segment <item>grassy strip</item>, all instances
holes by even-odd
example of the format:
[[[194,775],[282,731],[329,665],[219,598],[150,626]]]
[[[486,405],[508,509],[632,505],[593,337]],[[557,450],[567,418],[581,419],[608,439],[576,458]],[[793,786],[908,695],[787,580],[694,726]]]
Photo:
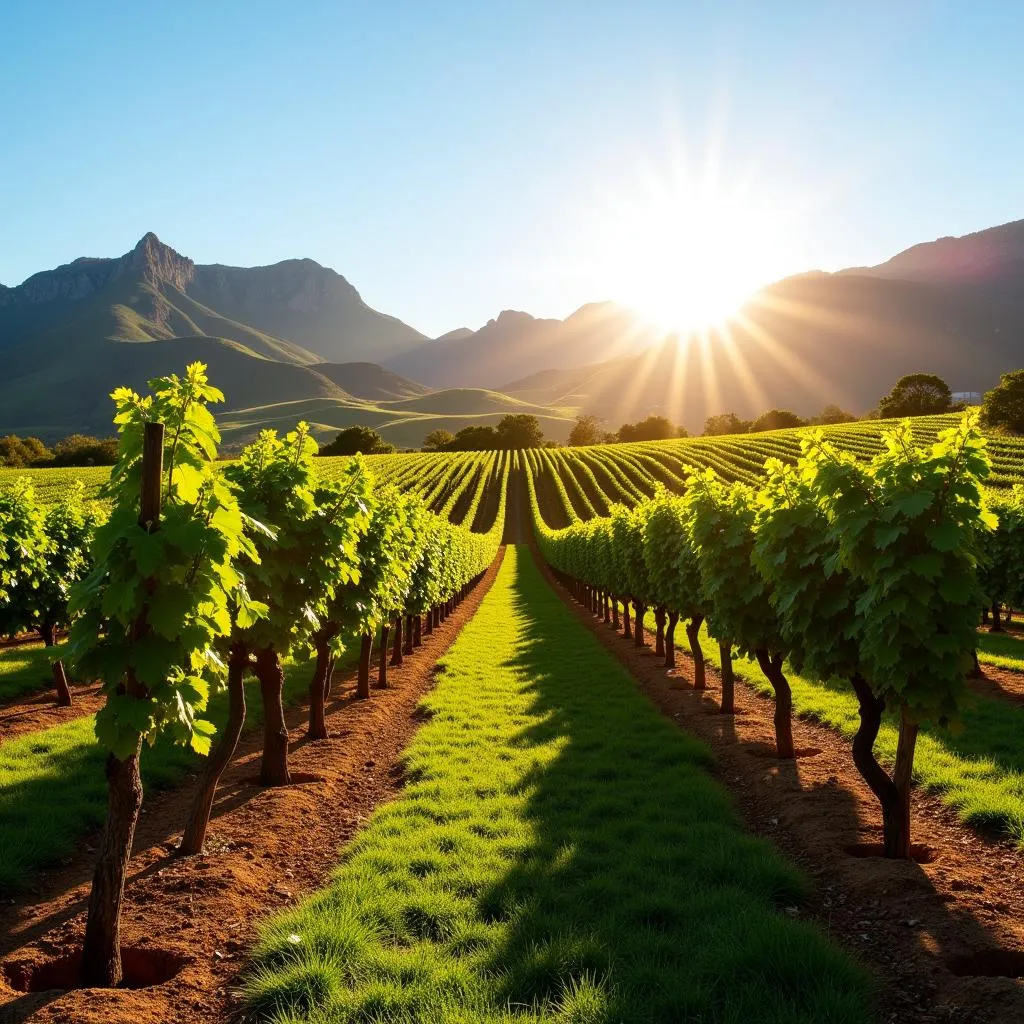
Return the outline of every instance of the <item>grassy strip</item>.
[[[27,694],[54,687],[50,658],[45,647],[40,642],[13,646],[0,650],[0,702],[12,701]],[[57,644],[57,652],[61,651],[65,644]]]
[[[978,655],[980,662],[1015,671],[1024,672],[1024,636],[1017,632],[992,633],[984,629],[977,633]]]
[[[923,726],[919,735],[914,766],[914,781],[936,794],[967,824],[983,830],[1005,833],[1024,847],[1024,709],[1007,701],[974,697],[972,706],[963,713],[963,731],[956,735],[937,726]],[[851,739],[859,726],[857,701],[850,686],[842,680],[822,682],[800,676],[787,667],[787,677],[792,687],[794,710],[799,716],[816,721]],[[886,715],[875,748],[881,762],[894,764],[899,725],[894,717]],[[773,691],[754,660],[735,658],[735,672],[760,693],[771,696]],[[702,627],[701,642],[706,659],[720,667],[718,646]],[[653,631],[655,627],[653,616],[645,617],[645,624]],[[680,630],[683,651],[687,643]]]
[[[27,886],[36,871],[52,865],[73,852],[82,836],[100,827],[105,819],[107,794],[104,772],[105,753],[94,738],[94,716],[89,715],[0,744],[0,892],[12,892]],[[147,790],[165,788],[176,783],[201,760],[193,751],[159,741],[155,747],[144,749],[142,757],[143,782]],[[287,706],[300,702],[308,690],[313,667],[311,660],[287,664],[284,699]],[[211,700],[210,717],[219,727],[227,717],[227,695],[221,692]],[[250,689],[247,729],[262,723],[262,708],[255,689]],[[346,653],[350,665],[354,656]]]
[[[509,549],[497,580],[477,613],[443,661],[438,688],[424,701],[431,717],[406,752],[408,786],[401,798],[379,809],[343,858],[328,887],[265,925],[246,984],[247,1009],[256,1019],[276,1022],[438,1024],[481,1022],[695,1022],[784,1024],[869,1021],[868,985],[862,974],[813,927],[779,911],[802,900],[804,880],[764,842],[743,833],[724,790],[709,777],[710,751],[653,710],[624,671],[549,590],[526,550]]]

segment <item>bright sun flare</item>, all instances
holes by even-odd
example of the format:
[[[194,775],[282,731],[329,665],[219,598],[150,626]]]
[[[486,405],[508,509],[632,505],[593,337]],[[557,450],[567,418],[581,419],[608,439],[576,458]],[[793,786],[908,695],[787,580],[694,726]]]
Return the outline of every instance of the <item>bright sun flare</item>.
[[[729,188],[714,176],[693,181],[682,175],[670,182],[649,180],[633,199],[610,201],[596,219],[595,257],[608,292],[666,331],[683,334],[725,323],[755,290],[788,272],[786,232],[781,211],[755,192],[749,184]]]

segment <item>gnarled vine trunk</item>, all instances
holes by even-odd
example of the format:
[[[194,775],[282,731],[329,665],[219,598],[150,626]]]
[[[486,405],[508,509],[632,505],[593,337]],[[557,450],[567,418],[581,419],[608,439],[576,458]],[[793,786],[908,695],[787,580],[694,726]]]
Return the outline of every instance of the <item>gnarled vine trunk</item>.
[[[727,714],[733,714],[735,710],[735,677],[732,659],[732,646],[731,641],[719,641],[720,662],[721,668],[720,672],[722,683],[721,712]]]
[[[250,660],[245,644],[233,644],[229,654],[227,679],[228,701],[228,718],[213,750],[207,760],[200,778],[197,790],[177,853],[181,855],[200,854],[203,848],[219,780],[234,754],[244,724],[246,713],[244,678]],[[322,698],[323,688],[321,679],[320,692]],[[318,681],[314,678],[314,687]]]
[[[314,647],[316,655],[315,667],[310,686],[310,706],[308,732],[309,738],[316,740],[329,738],[325,718],[325,705],[330,683],[331,657],[329,636],[322,630],[314,636]]]
[[[1004,628],[1001,619],[1001,611],[999,602],[993,602],[991,609],[992,624],[990,628],[990,632],[1003,632]]]
[[[288,765],[288,750],[289,736],[284,714],[282,699],[284,676],[277,652],[272,647],[259,650],[256,657],[255,674],[259,682],[264,716],[264,742],[261,765],[260,781],[263,786],[275,786],[289,784],[291,780]]]
[[[792,694],[790,685],[782,670],[784,658],[780,653],[772,654],[761,647],[754,652],[763,673],[771,685],[775,695],[774,728],[776,740],[777,756],[782,759],[791,759],[795,757],[795,751],[792,732]]]
[[[875,695],[867,681],[856,673],[850,680],[858,699],[860,724],[852,742],[853,759],[858,771],[881,804],[883,824],[883,855],[892,859],[909,859],[911,854],[910,807],[910,787],[913,759],[916,746],[917,726],[907,720],[905,711],[901,713],[901,722],[897,750],[896,770],[891,778],[875,758],[873,747],[879,731],[885,706],[885,699]]]
[[[135,752],[125,759],[118,759],[112,753],[107,756],[105,767],[108,790],[108,811],[90,894],[80,973],[81,984],[86,987],[115,987],[121,982],[123,974],[120,945],[120,920],[124,889],[133,838],[143,798],[139,761],[141,737]]]
[[[390,626],[386,623],[381,626],[381,636],[380,640],[377,685],[380,688],[385,688],[388,684],[387,676],[388,656],[388,644],[390,633]]]
[[[63,659],[57,658],[50,664],[56,692],[56,703],[58,707],[72,707],[72,696]],[[56,641],[56,629],[52,623],[44,623],[38,628],[46,648],[54,648]]]
[[[404,654],[409,655],[413,653],[413,615],[405,615],[405,621]]]
[[[616,596],[612,594],[610,604],[611,604],[612,624],[613,628],[617,631],[620,627],[618,604],[618,600]]]
[[[418,647],[422,645],[422,623],[423,617],[417,614],[412,617],[413,629],[413,648]]]
[[[356,696],[362,699],[370,698],[369,678],[373,636],[368,633],[363,633],[361,640],[358,668]]]
[[[625,639],[632,639],[631,625],[630,620],[629,604],[628,599],[622,599],[623,617],[623,635]]]
[[[686,623],[685,629],[694,665],[694,689],[700,691],[706,690],[706,675],[704,654],[699,641],[699,633],[703,620],[703,616],[695,616]],[[723,662],[723,699],[724,697],[724,666]]]
[[[391,659],[391,665],[395,666],[403,664],[403,617],[400,613],[394,620],[394,636]]]
[[[644,630],[644,617],[647,607],[638,601],[634,601],[634,646],[639,648],[646,646]]]
[[[668,613],[668,619],[665,634],[664,644],[665,650],[665,667],[670,668],[676,668],[674,636],[680,613],[672,611]]]
[[[661,656],[665,656],[665,633],[666,613],[664,607],[656,607],[655,611],[656,633],[655,655]]]

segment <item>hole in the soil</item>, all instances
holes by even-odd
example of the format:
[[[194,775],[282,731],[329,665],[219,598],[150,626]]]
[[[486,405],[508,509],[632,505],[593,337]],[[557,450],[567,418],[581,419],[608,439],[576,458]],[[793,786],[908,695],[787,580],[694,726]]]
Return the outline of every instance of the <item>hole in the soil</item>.
[[[883,857],[884,848],[882,842],[861,842],[845,847],[845,851],[848,855],[860,858]],[[939,858],[938,850],[925,844],[913,843],[910,851],[911,855],[910,859],[919,864],[931,864]]]
[[[290,774],[290,782],[286,785],[299,785],[315,783],[321,783],[325,780],[322,775],[308,772],[292,771]],[[259,776],[248,776],[243,780],[245,785],[263,787],[262,783]],[[278,787],[265,787],[266,788],[280,788]]]
[[[948,969],[955,975],[961,977],[1003,977],[1017,979],[1024,977],[1024,952],[1011,950],[993,949],[974,954],[961,956],[950,959],[947,963]]]
[[[8,985],[17,992],[29,993],[80,988],[79,979],[82,954],[81,949],[48,961],[28,963],[9,963],[4,965],[3,972]],[[164,950],[154,949],[123,947],[121,953],[122,959],[123,979],[119,987],[129,989],[141,989],[161,984],[174,978],[187,962],[187,958]]]
[[[777,751],[776,747],[765,744],[761,745],[752,746],[747,750],[752,756],[767,758],[777,758]],[[807,747],[796,747],[794,753],[796,759],[806,759],[814,757],[822,753],[821,748],[811,746]]]

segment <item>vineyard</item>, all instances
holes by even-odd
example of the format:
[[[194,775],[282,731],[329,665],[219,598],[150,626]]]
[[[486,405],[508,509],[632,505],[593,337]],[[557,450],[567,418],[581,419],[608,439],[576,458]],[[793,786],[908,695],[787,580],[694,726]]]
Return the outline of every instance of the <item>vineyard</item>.
[[[320,458],[306,428],[264,433],[235,458],[219,462],[218,392],[197,363],[184,376],[153,380],[150,393],[114,392],[121,458],[112,469],[0,471],[0,710],[0,892],[19,910],[17,933],[5,943],[0,1008],[17,1020],[164,1019],[179,998],[192,1001],[180,1020],[351,1021],[870,1021],[882,1010],[912,1021],[911,1004],[942,997],[954,1019],[1019,1020],[1024,936],[1012,915],[1024,834],[1024,645],[1012,616],[1024,603],[1024,451],[1018,438],[982,436],[971,414],[734,436],[572,448]],[[886,897],[901,886],[909,892],[905,923],[884,921]],[[869,981],[895,957],[907,965],[899,986]],[[975,899],[990,910],[967,927]]]

